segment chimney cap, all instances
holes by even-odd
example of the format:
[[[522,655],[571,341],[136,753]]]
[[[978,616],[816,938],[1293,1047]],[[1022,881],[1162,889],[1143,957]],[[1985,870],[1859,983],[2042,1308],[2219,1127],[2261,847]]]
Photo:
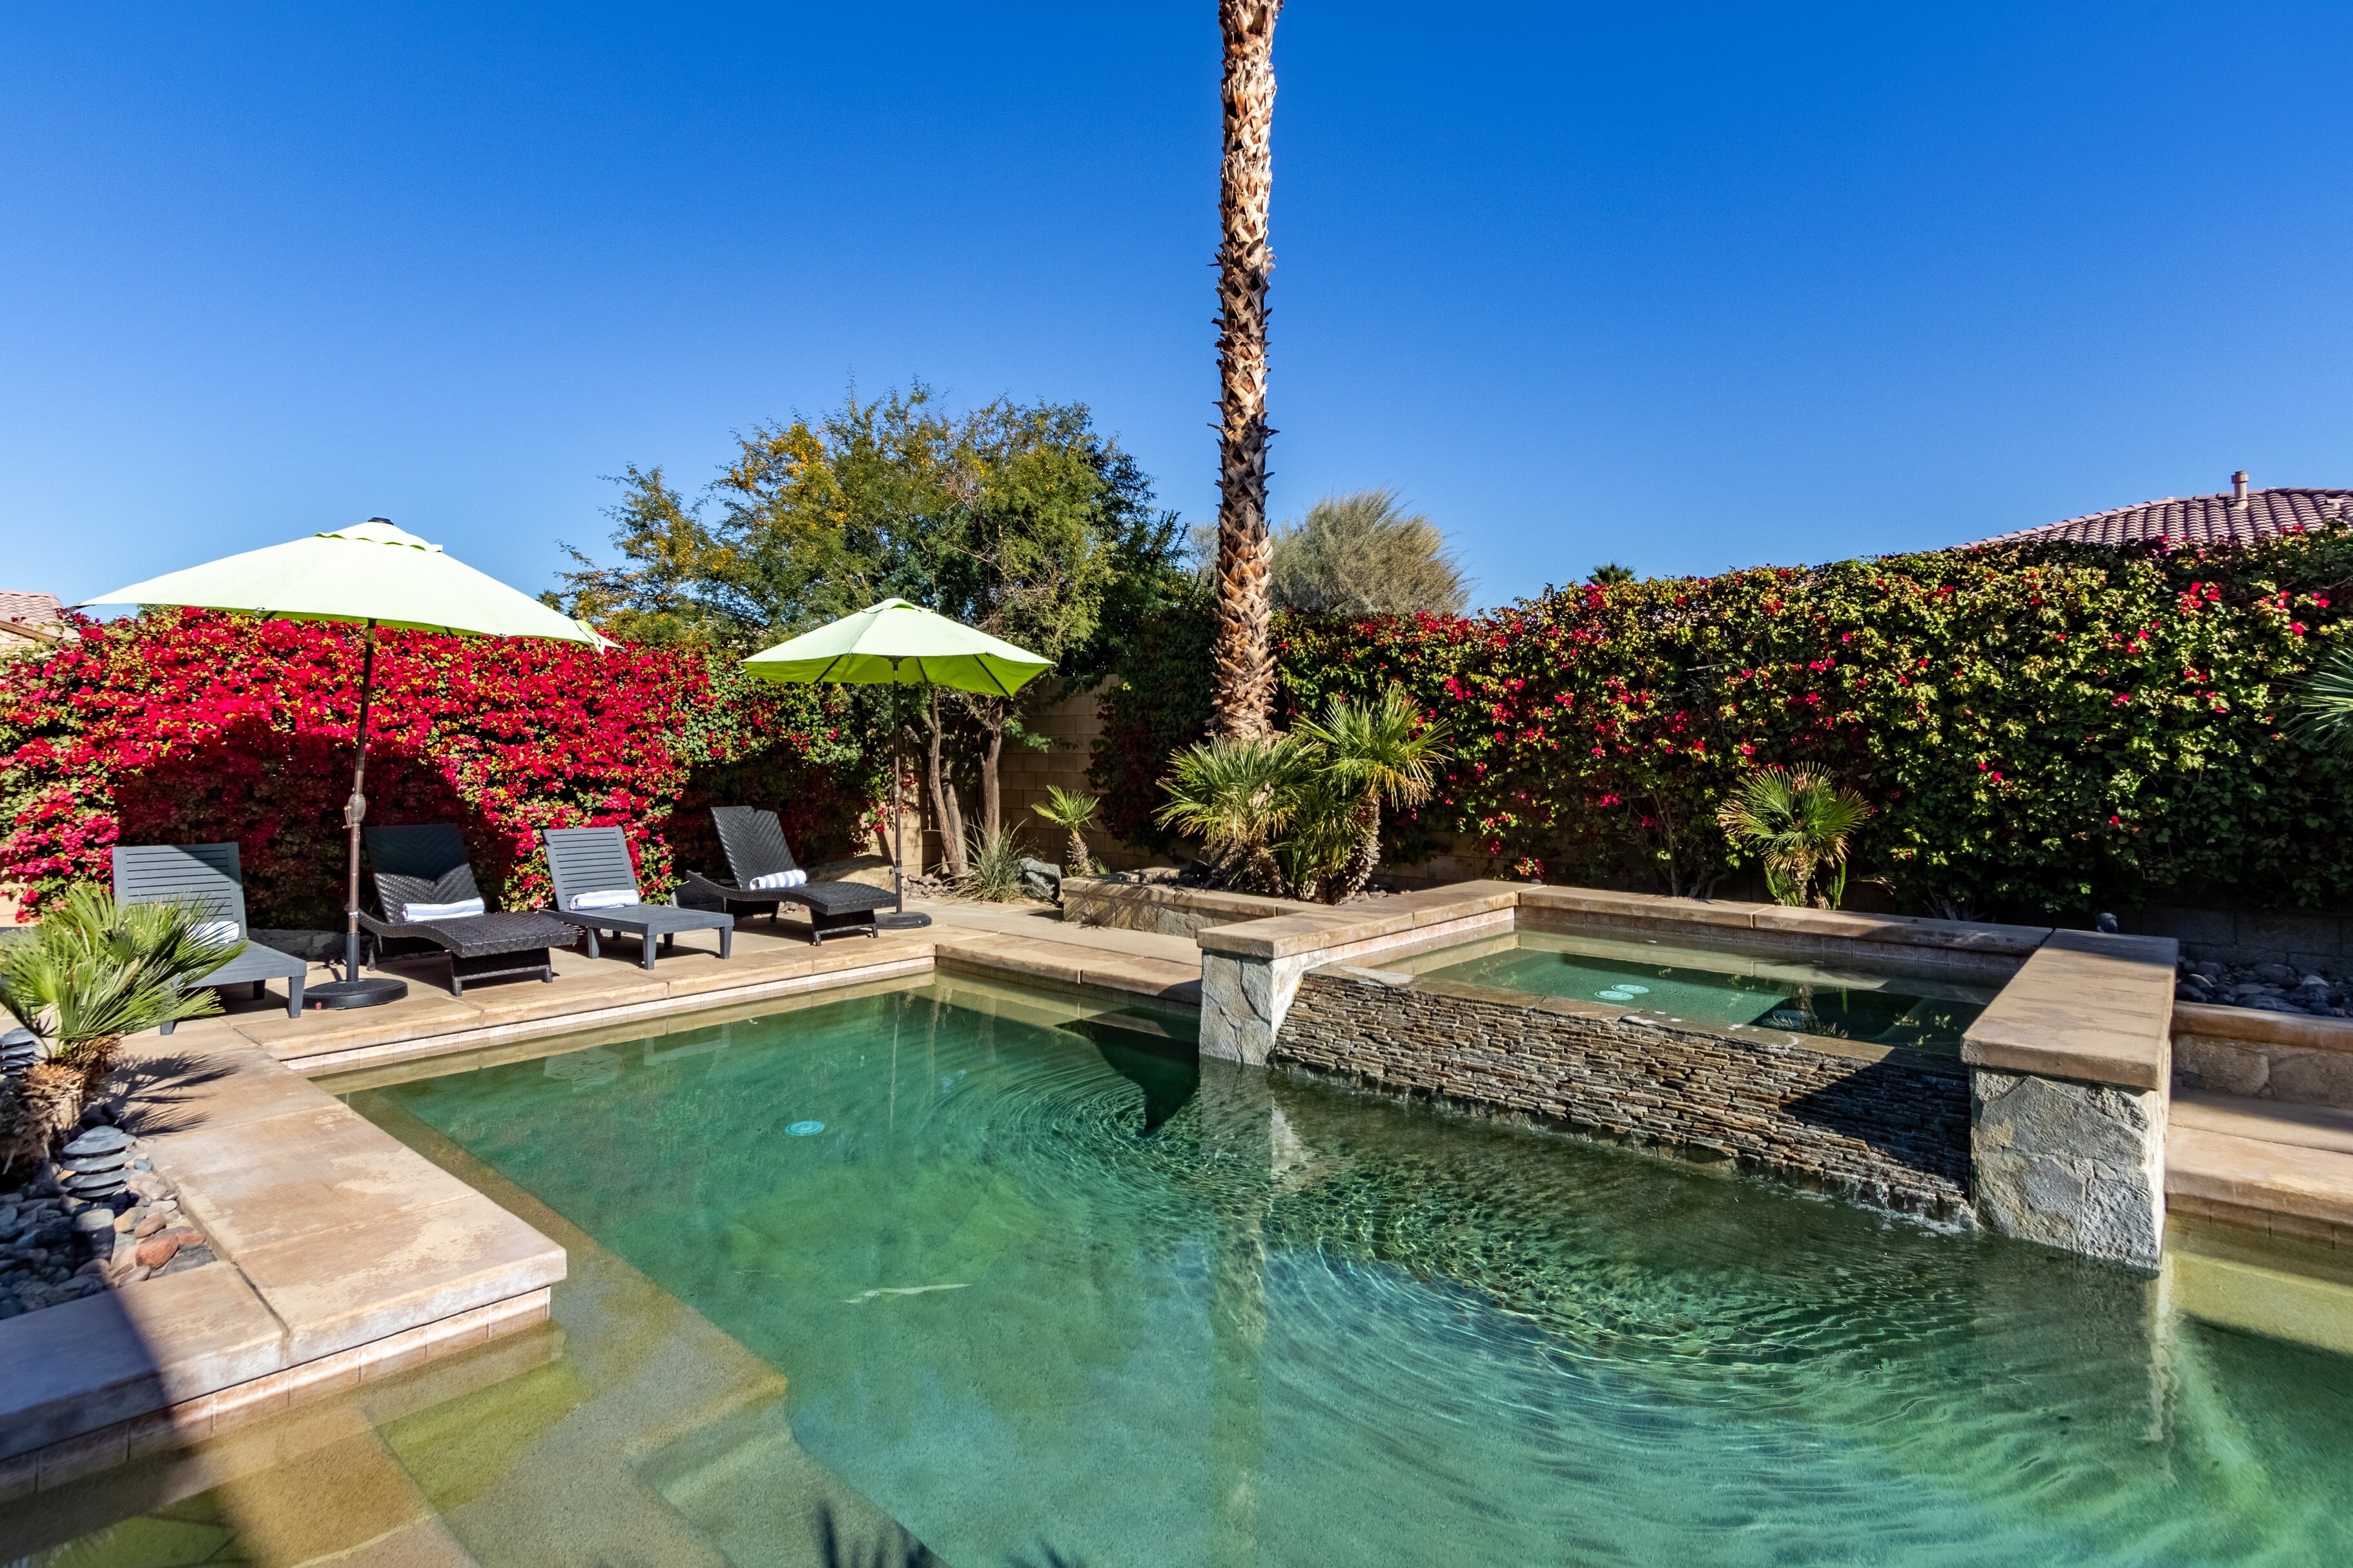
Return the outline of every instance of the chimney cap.
[[[2247,500],[2249,493],[2249,476],[2246,470],[2242,469],[2234,472],[2232,476],[2234,500],[2242,504]]]

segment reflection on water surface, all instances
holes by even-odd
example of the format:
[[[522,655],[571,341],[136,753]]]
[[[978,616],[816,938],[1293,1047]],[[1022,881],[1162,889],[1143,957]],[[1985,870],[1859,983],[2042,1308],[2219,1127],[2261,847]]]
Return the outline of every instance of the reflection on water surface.
[[[951,1563],[995,1563],[1050,1550],[1093,1563],[2326,1562],[2353,1557],[2353,1359],[2180,1316],[2168,1295],[2236,1300],[2271,1258],[2202,1255],[2163,1282],[1987,1237],[1953,1234],[1664,1161],[1398,1107],[1319,1085],[1193,1062],[1182,1016],[947,982],[352,1091],[354,1106],[553,1231],[575,1251],[552,1330],[514,1365],[441,1366],[313,1415],[322,1430],[227,1479],[191,1474],[144,1497],[93,1486],[56,1562],[301,1561],[323,1542],[488,1564],[814,1563],[821,1512],[862,1552],[902,1525]]]

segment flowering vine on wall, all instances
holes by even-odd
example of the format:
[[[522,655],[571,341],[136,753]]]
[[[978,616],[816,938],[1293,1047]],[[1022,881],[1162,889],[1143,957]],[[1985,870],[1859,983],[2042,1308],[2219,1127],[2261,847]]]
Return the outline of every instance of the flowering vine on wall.
[[[549,887],[536,834],[543,826],[619,825],[628,835],[649,895],[667,893],[681,862],[708,866],[715,853],[702,805],[775,805],[806,855],[839,854],[881,792],[848,697],[834,689],[774,688],[747,679],[729,660],[692,651],[388,632],[380,635],[367,787],[373,824],[455,820],[463,826],[484,889],[503,908],[540,905]],[[26,887],[31,909],[73,879],[105,879],[115,843],[237,841],[257,925],[331,925],[342,903],[343,803],[350,785],[360,650],[358,628],[171,610],[107,624],[82,623],[82,640],[43,657],[0,660],[0,879]]]
[[[1865,794],[1875,813],[1856,843],[1857,868],[1913,910],[2039,915],[2177,897],[2259,907],[2335,907],[2353,886],[2353,769],[2282,733],[2283,703],[2317,653],[2350,636],[2343,606],[2353,589],[2353,533],[2331,527],[2241,550],[2116,552],[2060,545],[1971,550],[1555,590],[1481,617],[1401,617],[1357,623],[1281,616],[1276,634],[1285,702],[1292,712],[1398,681],[1453,730],[1455,760],[1436,801],[1398,825],[1396,854],[1408,858],[1444,839],[1525,875],[1693,893],[1745,863],[1713,819],[1744,773],[1766,763],[1813,762]],[[1115,822],[1144,816],[1168,747],[1197,738],[1207,713],[1185,683],[1154,683],[1145,668],[1109,696],[1094,773]]]

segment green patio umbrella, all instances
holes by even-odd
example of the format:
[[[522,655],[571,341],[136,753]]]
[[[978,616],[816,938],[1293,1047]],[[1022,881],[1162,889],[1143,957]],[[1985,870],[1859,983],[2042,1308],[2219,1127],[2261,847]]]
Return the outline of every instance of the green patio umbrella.
[[[982,695],[1010,697],[1024,685],[1052,668],[1052,661],[900,598],[888,599],[744,659],[744,668],[761,678],[783,683],[828,683],[944,687]],[[894,888],[899,903],[893,923],[902,927],[927,924],[928,917],[905,915],[900,867],[903,862],[900,818],[895,797],[892,831]],[[893,698],[894,798],[899,776],[898,742],[902,731]]]
[[[345,980],[310,988],[305,998],[329,1007],[367,1006],[405,995],[406,983],[388,978],[361,979],[358,917],[361,830],[367,805],[363,792],[376,630],[379,626],[504,637],[527,637],[605,645],[594,629],[458,561],[436,545],[374,517],[365,523],[225,558],[93,596],[85,605],[164,605],[250,613],[265,617],[364,623],[366,634],[361,675],[353,786],[345,808],[349,842]]]

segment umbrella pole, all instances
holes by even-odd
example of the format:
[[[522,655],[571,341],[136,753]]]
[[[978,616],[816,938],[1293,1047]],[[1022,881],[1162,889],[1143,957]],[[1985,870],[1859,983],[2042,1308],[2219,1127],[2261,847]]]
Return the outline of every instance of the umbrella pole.
[[[892,844],[893,865],[894,909],[890,916],[878,918],[878,929],[908,930],[929,926],[932,918],[925,914],[907,915],[904,907],[903,871],[903,799],[902,793],[903,727],[898,694],[901,686],[894,681],[890,687],[890,721],[892,731],[892,770],[889,800],[892,814]],[[892,660],[894,675],[901,661]]]
[[[385,1004],[406,996],[406,983],[387,977],[361,978],[361,940],[359,924],[362,826],[367,808],[364,792],[377,623],[372,618],[366,622],[357,724],[355,733],[356,752],[352,792],[343,809],[348,834],[345,978],[310,988],[305,1001],[332,1009],[364,1007]]]
[[[356,983],[360,978],[360,937],[358,921],[362,828],[366,808],[364,787],[368,740],[367,731],[372,696],[376,623],[373,618],[366,625],[360,699],[355,735],[356,750],[353,789],[344,809],[348,837],[348,864],[345,952],[346,960],[345,981]]]

